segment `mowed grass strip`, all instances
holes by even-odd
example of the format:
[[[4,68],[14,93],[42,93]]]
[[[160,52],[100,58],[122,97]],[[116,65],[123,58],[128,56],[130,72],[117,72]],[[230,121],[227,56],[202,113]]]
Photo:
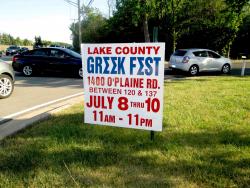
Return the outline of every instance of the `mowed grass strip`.
[[[0,187],[138,187],[250,187],[250,77],[220,77],[201,77],[197,79],[165,82],[164,129],[162,133],[156,133],[154,142],[150,141],[149,132],[145,131],[99,126],[86,125],[82,124],[83,114],[83,105],[79,104],[56,115],[48,120],[35,125],[16,135],[0,142]]]

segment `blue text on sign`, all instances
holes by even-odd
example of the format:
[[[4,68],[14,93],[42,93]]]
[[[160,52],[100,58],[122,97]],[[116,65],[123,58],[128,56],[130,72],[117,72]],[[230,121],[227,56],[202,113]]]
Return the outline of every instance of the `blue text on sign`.
[[[124,63],[126,58],[124,57],[93,57],[91,56],[87,58],[87,72],[91,74],[120,74],[124,75],[125,73]],[[159,72],[159,63],[162,59],[159,57],[130,57],[129,63],[130,65],[129,75],[145,75],[149,76],[151,75],[158,76]]]

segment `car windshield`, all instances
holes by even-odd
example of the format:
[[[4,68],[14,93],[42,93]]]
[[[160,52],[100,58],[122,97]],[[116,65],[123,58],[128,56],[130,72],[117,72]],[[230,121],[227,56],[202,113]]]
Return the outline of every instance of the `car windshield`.
[[[14,46],[10,46],[9,49],[16,49],[18,47]]]
[[[179,50],[175,51],[173,55],[176,56],[184,56],[185,55],[187,51],[185,50]]]
[[[74,57],[79,58],[81,58],[81,55],[80,54],[69,49],[65,49],[63,50]]]

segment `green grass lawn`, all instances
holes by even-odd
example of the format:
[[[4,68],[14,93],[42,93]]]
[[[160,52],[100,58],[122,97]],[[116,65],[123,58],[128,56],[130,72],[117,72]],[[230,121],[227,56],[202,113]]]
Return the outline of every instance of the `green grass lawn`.
[[[155,134],[155,141],[150,141],[150,133],[146,131],[118,128],[86,125],[82,124],[83,114],[82,104],[77,105],[58,114],[48,120],[35,125],[16,135],[0,142],[0,187],[114,187],[230,187],[250,187],[250,77],[220,77],[203,77],[193,80],[178,80],[165,83],[165,99],[163,132]]]

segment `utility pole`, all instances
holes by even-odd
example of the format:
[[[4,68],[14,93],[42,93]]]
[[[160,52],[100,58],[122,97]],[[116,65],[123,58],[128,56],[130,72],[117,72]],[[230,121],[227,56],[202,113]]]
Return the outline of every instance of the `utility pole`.
[[[64,0],[64,1],[73,6],[77,8],[78,10],[78,25],[79,39],[79,47],[81,50],[81,40],[82,42],[81,37],[81,11],[80,0],[77,0],[77,3],[70,0]]]
[[[78,21],[79,25],[78,23],[79,35],[79,46],[81,51],[82,34],[81,36],[81,13],[80,0],[78,0],[78,4],[77,2],[78,6]]]
[[[78,24],[79,40],[79,48],[81,49],[82,38],[81,25],[81,13],[83,13],[81,10],[81,5],[80,0],[76,0],[78,1],[76,2],[69,0],[64,0],[64,1],[73,6],[77,8],[78,10]],[[90,0],[87,6],[87,7],[91,5],[92,4],[94,0]]]

